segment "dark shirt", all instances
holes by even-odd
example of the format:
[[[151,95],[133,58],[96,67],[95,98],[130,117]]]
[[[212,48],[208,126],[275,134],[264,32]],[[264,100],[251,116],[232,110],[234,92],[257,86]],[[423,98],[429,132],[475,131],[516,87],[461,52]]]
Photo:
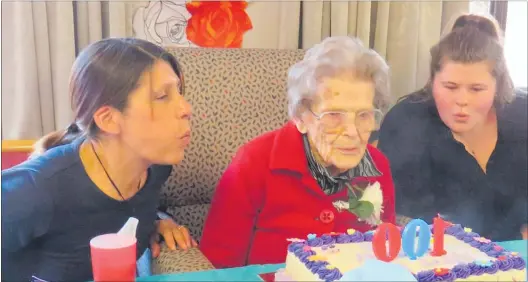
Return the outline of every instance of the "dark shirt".
[[[94,237],[102,234],[118,232],[130,216],[139,219],[137,231],[137,256],[142,255],[149,243],[149,236],[154,230],[154,223],[157,217],[156,213],[159,202],[160,188],[171,172],[171,166],[154,166],[150,167],[145,185],[134,197],[122,202],[112,199],[98,189],[88,176],[80,159],[79,150],[82,139],[70,144],[51,149],[43,155],[2,172],[1,192],[2,226],[2,281],[28,281],[32,275],[48,281],[87,281],[92,279],[89,241]]]
[[[522,225],[528,223],[527,204],[528,197],[527,166],[527,94],[519,92],[513,102],[497,110],[498,130],[498,138],[496,146],[488,162],[485,173],[474,158],[468,153],[463,145],[454,139],[450,130],[441,120],[432,99],[425,101],[418,97],[418,93],[412,94],[393,107],[384,120],[380,131],[379,148],[389,159],[395,184],[396,198],[396,213],[415,218],[421,218],[429,222],[438,213],[448,220],[471,228],[482,235],[496,241],[512,240],[521,238],[520,230]]]

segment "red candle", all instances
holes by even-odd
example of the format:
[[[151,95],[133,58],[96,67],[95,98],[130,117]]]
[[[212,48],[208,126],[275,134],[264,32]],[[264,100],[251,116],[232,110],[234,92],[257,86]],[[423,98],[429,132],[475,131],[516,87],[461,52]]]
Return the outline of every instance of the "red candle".
[[[373,251],[377,259],[385,262],[389,262],[395,259],[400,251],[401,245],[401,238],[400,233],[397,227],[390,223],[382,223],[377,229],[374,234],[372,241],[372,245]],[[387,255],[387,248],[386,244],[388,238],[389,248]]]
[[[447,253],[444,248],[444,237],[445,229],[447,228],[448,224],[447,222],[443,220],[440,216],[438,216],[434,218],[433,223],[433,238],[434,236],[433,250],[431,251],[431,255],[434,256],[442,256],[446,254]]]

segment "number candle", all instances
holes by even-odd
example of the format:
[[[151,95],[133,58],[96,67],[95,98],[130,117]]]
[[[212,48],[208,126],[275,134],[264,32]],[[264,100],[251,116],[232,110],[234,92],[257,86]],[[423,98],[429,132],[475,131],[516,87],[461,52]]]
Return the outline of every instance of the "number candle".
[[[401,247],[401,238],[400,233],[397,227],[390,223],[382,223],[377,229],[373,237],[372,241],[372,245],[373,251],[377,259],[385,262],[389,262],[395,259],[399,252]],[[389,245],[389,251],[387,255],[386,239],[388,239]]]
[[[406,255],[412,260],[422,256],[426,253],[430,244],[431,232],[428,224],[424,221],[420,219],[414,219],[405,226],[402,236],[402,247]],[[418,244],[417,249],[415,249],[416,233],[418,226],[419,228]]]
[[[444,248],[444,237],[445,229],[447,228],[448,224],[447,222],[443,220],[440,216],[438,216],[434,218],[433,222],[433,226],[434,244],[433,249],[431,253],[432,256],[442,256],[446,254],[447,253]]]

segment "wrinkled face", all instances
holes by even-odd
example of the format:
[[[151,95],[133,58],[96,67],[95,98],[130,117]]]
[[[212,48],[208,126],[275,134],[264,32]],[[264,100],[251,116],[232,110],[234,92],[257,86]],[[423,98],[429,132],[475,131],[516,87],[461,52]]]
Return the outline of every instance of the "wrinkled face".
[[[312,104],[311,112],[307,110],[303,113],[301,119],[297,122],[297,127],[301,133],[307,133],[312,145],[321,161],[328,166],[334,166],[340,172],[356,167],[364,155],[370,135],[375,128],[357,125],[364,125],[366,118],[360,117],[360,113],[371,113],[374,109],[375,86],[370,80],[358,79],[352,75],[344,75],[323,80]],[[344,124],[337,126],[328,126],[321,117],[322,114],[332,117],[341,113],[346,117]]]
[[[157,61],[151,71],[145,72],[140,79],[138,88],[129,96],[128,105],[120,120],[120,129],[119,136],[123,143],[127,145],[142,158],[151,164],[177,164],[184,158],[184,150],[190,142],[190,124],[191,106],[183,97],[179,90],[180,80],[170,65],[164,61]]]
[[[433,81],[433,95],[440,117],[445,124],[450,128],[452,132],[462,134],[470,131],[483,124],[489,118],[493,105],[494,99],[496,92],[496,81],[490,72],[490,66],[485,62],[467,64],[463,64],[454,62],[446,62],[441,71],[437,72]]]

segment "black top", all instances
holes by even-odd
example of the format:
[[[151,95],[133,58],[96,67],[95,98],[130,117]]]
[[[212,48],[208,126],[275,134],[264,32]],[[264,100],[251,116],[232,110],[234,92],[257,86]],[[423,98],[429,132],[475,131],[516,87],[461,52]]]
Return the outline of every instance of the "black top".
[[[49,281],[88,281],[92,279],[89,241],[94,237],[102,234],[118,232],[131,215],[139,220],[137,231],[137,256],[142,255],[149,243],[149,237],[154,228],[161,187],[171,172],[171,166],[153,166],[149,169],[147,181],[142,189],[130,199],[122,202],[112,199],[98,189],[88,176],[81,162],[79,149],[82,139],[70,144],[51,149],[42,156],[28,161],[10,169],[2,171],[1,189],[2,249],[2,281],[29,281],[31,275]]]
[[[528,223],[527,204],[528,197],[527,166],[527,94],[518,92],[515,101],[497,110],[498,126],[498,142],[488,162],[485,174],[474,158],[468,153],[463,145],[454,139],[448,127],[442,122],[432,99],[425,101],[417,97],[417,93],[412,94],[393,107],[387,115],[381,127],[379,145],[380,150],[385,153],[390,162],[396,190],[396,213],[415,218],[421,218],[428,222],[438,213],[448,220],[471,228],[476,232],[495,241],[521,239],[520,229],[522,225]]]

